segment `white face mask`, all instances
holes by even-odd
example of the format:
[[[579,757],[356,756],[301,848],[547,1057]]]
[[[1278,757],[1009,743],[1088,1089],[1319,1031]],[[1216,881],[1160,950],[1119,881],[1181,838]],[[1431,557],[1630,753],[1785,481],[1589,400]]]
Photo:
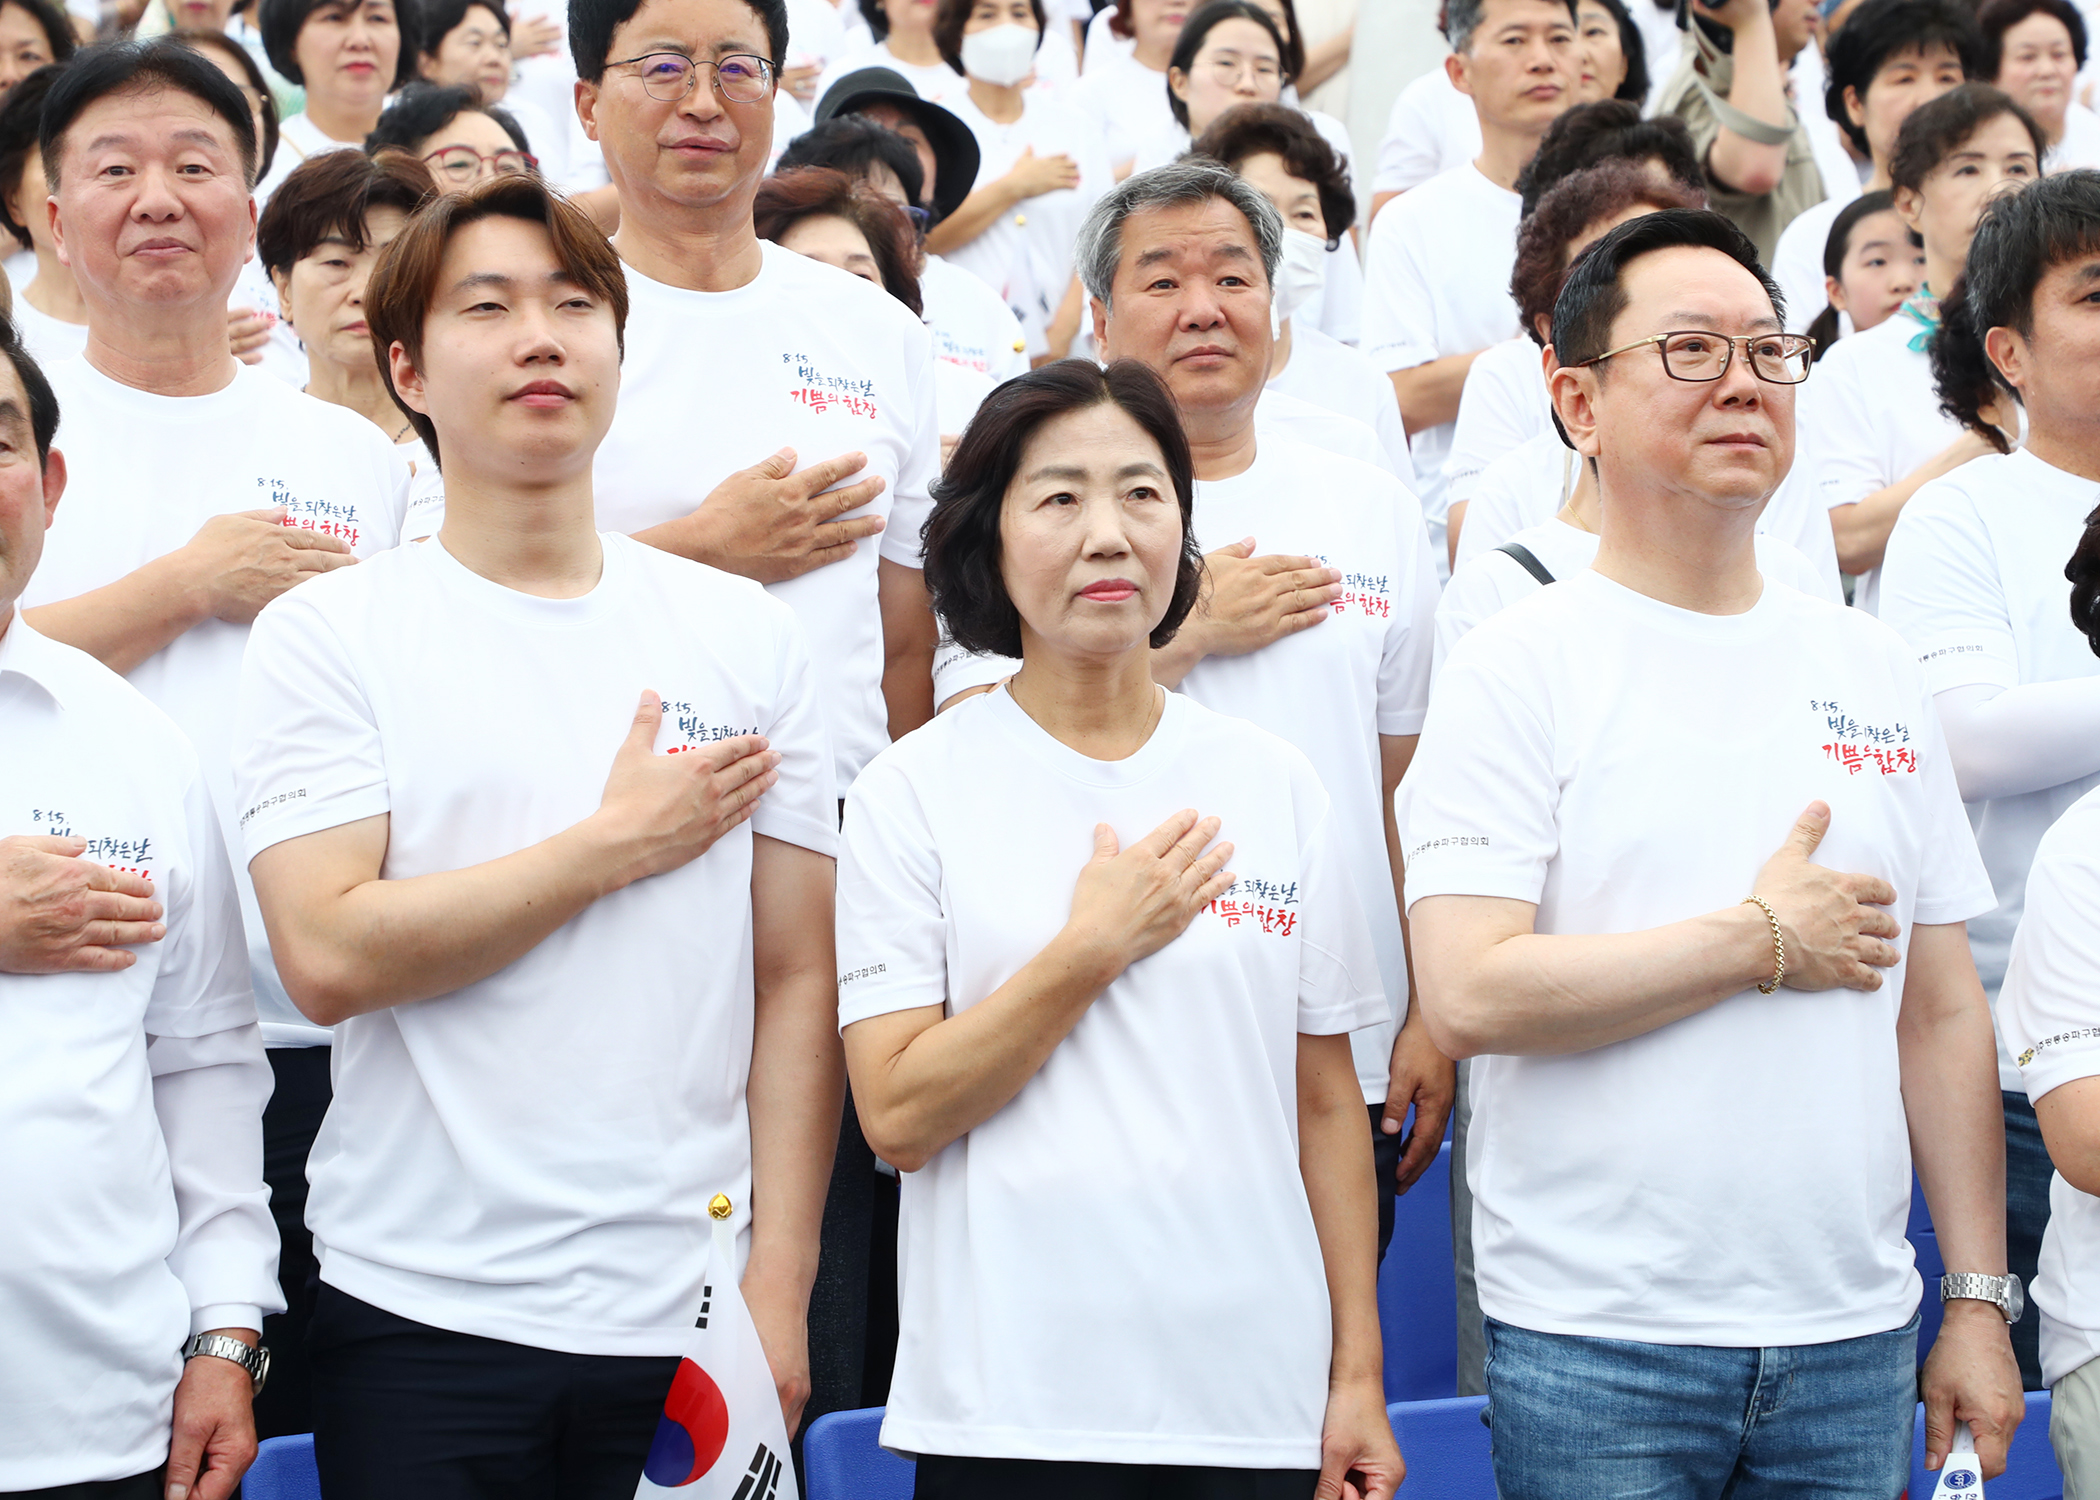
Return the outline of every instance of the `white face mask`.
[[[1004,23],[985,30],[965,35],[962,39],[960,52],[965,74],[990,84],[1005,87],[1021,83],[1034,69],[1039,33],[1016,23]]]
[[[1326,241],[1302,230],[1287,227],[1283,237],[1283,251],[1273,279],[1272,296],[1272,331],[1280,336],[1283,322],[1324,287],[1327,257]]]

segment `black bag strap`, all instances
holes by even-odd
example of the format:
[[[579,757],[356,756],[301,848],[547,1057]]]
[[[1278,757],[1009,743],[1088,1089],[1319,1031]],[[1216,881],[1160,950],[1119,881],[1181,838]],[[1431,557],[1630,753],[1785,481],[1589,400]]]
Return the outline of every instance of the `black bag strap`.
[[[1542,585],[1550,585],[1557,581],[1554,576],[1529,549],[1517,542],[1509,542],[1496,549],[1512,558]]]

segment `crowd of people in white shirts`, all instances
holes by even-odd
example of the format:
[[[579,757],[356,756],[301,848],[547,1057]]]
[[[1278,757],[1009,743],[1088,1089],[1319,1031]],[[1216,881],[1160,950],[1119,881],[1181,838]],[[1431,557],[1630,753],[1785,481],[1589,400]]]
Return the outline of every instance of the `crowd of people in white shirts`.
[[[0,1229],[0,1497],[226,1500],[265,1437],[307,1433],[329,1498],[634,1494],[695,1316],[720,1217],[789,1433],[821,1413],[876,1405],[922,1496],[1390,1498],[1407,1470],[1385,1410],[1377,1286],[1396,1220],[1449,1134],[1460,1393],[1484,1395],[1503,1496],[1896,1494],[1920,1400],[1934,1469],[1965,1432],[1988,1479],[2037,1389],[2070,1497],[2100,1491],[2100,862],[2100,496],[2100,120],[2075,0],[1446,0],[1443,62],[1396,91],[1382,140],[1350,138],[1351,26],[1305,0],[533,0],[0,0],[0,224],[10,235],[0,378],[0,1190],[19,1208]],[[1905,1233],[1918,1192],[1948,1274],[1927,1286]]]

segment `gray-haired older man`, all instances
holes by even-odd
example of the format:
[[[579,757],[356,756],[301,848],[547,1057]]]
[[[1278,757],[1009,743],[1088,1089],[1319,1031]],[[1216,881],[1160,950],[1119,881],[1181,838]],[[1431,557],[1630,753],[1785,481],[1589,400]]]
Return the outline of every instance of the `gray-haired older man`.
[[[1256,423],[1271,351],[1271,278],[1281,253],[1282,219],[1265,198],[1220,163],[1189,160],[1134,176],[1104,195],[1082,228],[1076,253],[1103,359],[1135,359],[1159,373],[1175,397],[1196,465],[1195,521],[1211,575],[1211,590],[1169,646],[1155,653],[1155,678],[1212,708],[1254,721],[1297,744],[1319,769],[1376,942],[1392,1020],[1353,1037],[1357,1069],[1380,1149],[1381,1250],[1391,1231],[1393,1194],[1419,1176],[1438,1148],[1453,1092],[1453,1070],[1407,1013],[1407,968],[1397,896],[1401,869],[1390,805],[1426,710],[1436,586],[1418,503],[1391,474]],[[1250,921],[1287,920],[1294,892],[1265,889],[1256,872],[1244,872],[1231,902]],[[940,694],[953,697],[961,680],[944,676]],[[1417,1110],[1412,1133],[1400,1135],[1409,1105]]]

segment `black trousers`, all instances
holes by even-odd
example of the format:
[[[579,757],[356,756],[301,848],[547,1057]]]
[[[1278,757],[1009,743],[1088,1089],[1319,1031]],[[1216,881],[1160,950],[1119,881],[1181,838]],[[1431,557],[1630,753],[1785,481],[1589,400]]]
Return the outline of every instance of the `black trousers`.
[[[1374,1149],[1374,1168],[1376,1176],[1379,1223],[1378,1258],[1381,1263],[1394,1233],[1396,1214],[1396,1169],[1408,1137],[1406,1130],[1389,1136],[1382,1131],[1383,1103],[1367,1106]]]
[[[77,1483],[30,1491],[0,1492],[0,1500],[162,1500],[166,1471],[164,1466],[153,1471],[119,1480]]]
[[[265,1178],[271,1193],[270,1208],[280,1236],[279,1282],[288,1311],[264,1318],[263,1341],[271,1350],[271,1375],[254,1408],[258,1439],[312,1432],[314,1421],[305,1339],[318,1283],[318,1267],[304,1216],[308,1195],[307,1160],[332,1097],[330,1046],[304,1048],[274,1048],[267,1050],[276,1085],[263,1117]]]
[[[371,1306],[324,1283],[319,1288],[309,1334],[316,1414],[315,1453],[326,1500],[632,1500],[678,1361],[675,1357],[588,1356],[551,1351],[433,1328]]]
[[[921,1455],[917,1462],[914,1500],[1131,1500],[1311,1500],[1317,1485],[1318,1471],[1265,1470],[1000,1459]]]

